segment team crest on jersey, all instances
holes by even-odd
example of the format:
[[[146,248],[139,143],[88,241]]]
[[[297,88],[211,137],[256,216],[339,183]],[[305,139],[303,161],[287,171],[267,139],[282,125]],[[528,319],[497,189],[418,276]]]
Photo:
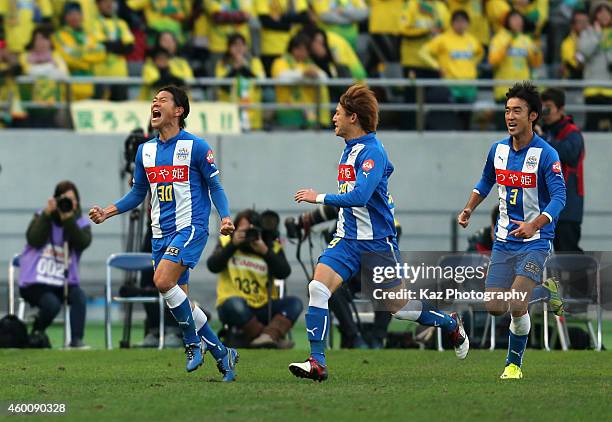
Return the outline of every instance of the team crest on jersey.
[[[552,167],[552,171],[556,173],[561,173],[561,164],[558,160],[557,162],[553,163]]]
[[[214,162],[214,156],[213,151],[209,149],[206,155],[206,159],[208,163],[213,164]]]
[[[362,170],[366,172],[367,172],[373,169],[375,165],[373,160],[371,159],[366,159],[362,164]]]
[[[189,154],[189,150],[186,148],[180,148],[177,152],[177,158],[179,161],[183,161],[186,160]]]
[[[166,255],[168,255],[176,257],[179,255],[180,251],[180,249],[176,247],[170,246],[166,249],[165,254]]]
[[[532,170],[536,168],[538,163],[538,158],[535,156],[531,156],[527,158],[526,163],[526,168],[530,170]]]

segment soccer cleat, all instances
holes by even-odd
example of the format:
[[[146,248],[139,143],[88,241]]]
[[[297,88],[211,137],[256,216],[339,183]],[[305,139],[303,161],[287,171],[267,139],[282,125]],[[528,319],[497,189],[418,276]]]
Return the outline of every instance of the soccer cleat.
[[[317,360],[310,356],[306,361],[298,363],[290,363],[289,368],[290,372],[295,376],[299,378],[305,378],[310,379],[321,382],[328,378],[328,374],[326,366],[320,364]]]
[[[203,361],[203,355],[202,351],[201,344],[190,344],[185,347],[185,352],[187,361],[186,364],[186,368],[187,372],[191,372],[196,370],[202,365]]]
[[[510,363],[510,364],[506,366],[501,376],[500,375],[500,379],[521,379],[523,378],[522,371],[520,367],[513,363]]]
[[[239,354],[235,349],[227,347],[227,353],[221,358],[217,360],[217,367],[220,373],[224,375],[222,381],[227,382],[236,380],[235,367],[239,360]]]
[[[563,302],[559,293],[559,285],[557,281],[553,276],[544,281],[542,285],[545,289],[549,291],[550,297],[548,303],[550,306],[553,313],[557,316],[562,316],[564,312],[564,306]]]
[[[452,332],[448,333],[449,338],[454,348],[457,357],[462,360],[466,358],[468,354],[469,350],[469,340],[467,335],[464,329],[461,319],[455,311],[449,315],[456,321],[457,325],[456,329]]]

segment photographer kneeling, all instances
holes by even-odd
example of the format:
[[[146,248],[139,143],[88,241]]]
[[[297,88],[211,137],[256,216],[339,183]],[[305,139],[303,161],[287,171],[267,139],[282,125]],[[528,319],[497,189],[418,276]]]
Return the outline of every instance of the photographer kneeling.
[[[279,217],[275,212],[267,211],[260,216],[257,212],[247,209],[237,214],[234,223],[236,229],[232,236],[221,236],[219,243],[207,262],[208,267],[211,272],[220,274],[217,289],[217,308],[220,320],[231,327],[238,327],[242,332],[246,343],[251,347],[292,348],[294,343],[283,339],[302,312],[303,306],[299,298],[293,297],[278,298],[277,289],[272,289],[270,298],[268,286],[275,279],[284,279],[289,276],[291,269],[278,238],[278,229]]]
[[[30,305],[39,309],[33,325],[31,340],[33,346],[50,347],[45,331],[60,311],[64,300],[64,282],[68,285],[67,298],[70,308],[71,339],[70,348],[86,348],[83,342],[86,308],[86,295],[79,286],[79,262],[81,254],[91,243],[92,237],[89,219],[81,214],[79,195],[76,187],[71,181],[62,181],[56,186],[54,196],[48,200],[47,207],[34,215],[26,234],[27,244],[20,258],[20,273],[19,280],[20,294]],[[68,254],[68,263],[67,280],[65,280],[64,252]],[[67,252],[63,249],[67,241]]]

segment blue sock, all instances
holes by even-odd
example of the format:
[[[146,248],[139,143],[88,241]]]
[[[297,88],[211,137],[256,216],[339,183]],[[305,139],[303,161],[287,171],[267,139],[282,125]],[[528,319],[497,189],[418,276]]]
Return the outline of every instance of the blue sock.
[[[446,332],[450,332],[454,331],[457,327],[456,321],[447,314],[437,309],[427,302],[421,300],[422,306],[421,314],[417,320],[420,324],[428,326],[440,327]]]
[[[204,338],[207,348],[211,353],[216,360],[222,358],[226,355],[227,351],[226,347],[222,343],[218,338],[207,322],[202,327],[198,332],[198,336]]]
[[[540,285],[533,289],[530,301],[530,303],[533,303],[541,301],[545,301],[547,302],[550,298],[550,291],[547,289]]]
[[[528,338],[528,335],[519,336],[510,331],[509,334],[509,343],[508,352],[506,360],[506,366],[513,363],[520,367],[522,363],[522,357],[525,350]]]
[[[329,310],[312,306],[309,306],[307,314],[305,316],[307,333],[311,348],[311,356],[321,364],[326,365],[324,350],[325,350],[325,340],[329,325]]]
[[[176,320],[183,333],[183,340],[186,345],[195,344],[199,344],[200,340],[197,334],[190,304],[189,299],[185,299],[179,306],[170,309],[170,311]]]

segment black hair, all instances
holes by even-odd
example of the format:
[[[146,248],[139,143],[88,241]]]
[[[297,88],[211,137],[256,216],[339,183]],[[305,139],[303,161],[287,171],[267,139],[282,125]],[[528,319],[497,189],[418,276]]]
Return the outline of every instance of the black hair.
[[[454,22],[456,19],[461,18],[465,19],[469,24],[470,20],[469,16],[467,12],[463,10],[456,10],[456,11],[452,13],[451,20],[451,22]]]
[[[185,120],[188,116],[190,111],[189,99],[185,90],[174,85],[170,85],[162,88],[157,91],[158,94],[163,91],[168,92],[173,96],[173,100],[176,107],[183,107],[183,112],[179,119],[179,127],[184,130],[185,126]]]
[[[65,180],[60,182],[56,185],[54,192],[54,197],[58,197],[71,190],[73,190],[75,194],[75,196],[80,207],[80,196],[78,190],[76,186],[73,182],[68,180]]]
[[[556,88],[548,88],[541,93],[541,98],[542,102],[547,101],[552,101],[555,105],[559,109],[565,106],[565,94],[563,90]]]
[[[293,49],[302,46],[306,47],[307,49],[309,48],[310,38],[305,33],[301,32],[300,32],[291,38],[291,39],[288,44],[287,51],[289,53],[291,53]]]
[[[588,12],[586,10],[579,8],[574,10],[573,9],[570,22],[572,25],[575,24],[576,18],[579,15],[585,15],[588,19],[589,15]]]
[[[237,227],[239,223],[242,219],[245,219],[251,224],[258,227],[260,226],[260,215],[254,210],[249,208],[241,211],[235,216],[234,222],[234,226]]]
[[[230,58],[231,57],[230,53],[230,49],[233,44],[237,42],[236,41],[240,40],[246,45],[248,45],[246,38],[242,34],[238,33],[233,33],[227,36],[227,47],[224,56],[224,60],[227,62]]]
[[[506,106],[509,98],[518,98],[524,100],[528,105],[528,112],[536,111],[538,119],[542,114],[542,103],[537,88],[529,81],[516,82],[506,93]]]
[[[51,38],[51,31],[41,26],[37,26],[32,32],[32,34],[30,40],[26,46],[25,45],[25,50],[28,51],[32,50],[34,47],[35,40],[37,35],[40,34],[46,39],[50,40]],[[50,48],[52,51],[54,48],[53,43],[51,43]]]
[[[526,20],[525,18],[520,12],[515,9],[511,9],[504,19],[504,27],[508,30],[510,30],[509,24],[512,16],[517,15],[521,17],[523,25],[523,32],[525,29]]]

